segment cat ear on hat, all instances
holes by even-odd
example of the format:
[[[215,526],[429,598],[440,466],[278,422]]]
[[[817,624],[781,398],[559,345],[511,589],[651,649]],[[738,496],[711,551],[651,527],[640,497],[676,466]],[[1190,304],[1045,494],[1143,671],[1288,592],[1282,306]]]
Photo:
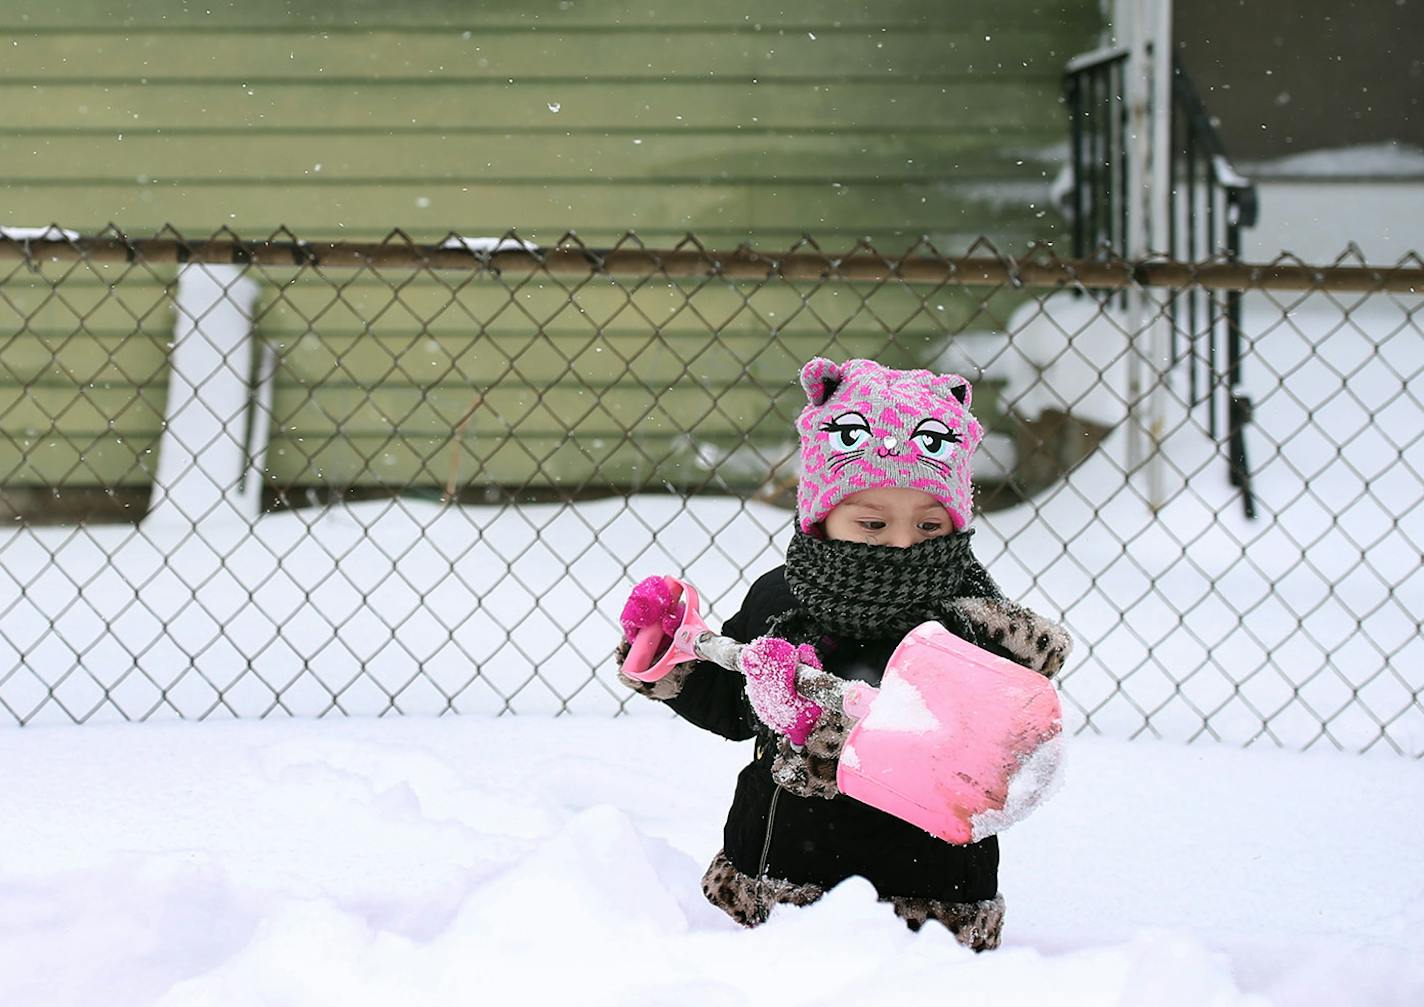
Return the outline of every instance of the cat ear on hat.
[[[946,399],[953,398],[965,409],[969,409],[972,401],[972,386],[965,378],[952,374],[934,376],[930,383],[930,387],[938,394]]]
[[[800,382],[811,406],[820,406],[832,395],[843,379],[843,371],[842,366],[826,358],[816,357],[806,363],[800,371]]]

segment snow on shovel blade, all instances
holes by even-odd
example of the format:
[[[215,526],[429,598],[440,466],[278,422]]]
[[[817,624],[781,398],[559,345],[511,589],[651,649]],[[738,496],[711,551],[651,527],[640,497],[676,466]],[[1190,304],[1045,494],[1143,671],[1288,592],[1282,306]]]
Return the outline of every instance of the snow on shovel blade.
[[[891,655],[879,691],[856,682],[849,687],[844,705],[848,715],[861,717],[848,736],[838,765],[837,784],[841,792],[909,822],[948,842],[959,844],[983,840],[1022,819],[1055,790],[1061,778],[1061,709],[1055,688],[1045,677],[964,641],[936,622],[925,622],[910,632]]]

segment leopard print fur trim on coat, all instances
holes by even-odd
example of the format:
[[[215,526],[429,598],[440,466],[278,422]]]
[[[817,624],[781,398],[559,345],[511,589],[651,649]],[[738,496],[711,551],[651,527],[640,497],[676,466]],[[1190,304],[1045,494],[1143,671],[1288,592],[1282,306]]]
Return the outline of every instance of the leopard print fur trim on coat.
[[[798,884],[775,878],[754,878],[741,872],[719,850],[703,877],[702,888],[707,900],[745,927],[755,927],[766,921],[776,904],[809,905],[824,896],[824,889],[812,884]],[[961,904],[914,897],[882,897],[911,930],[918,932],[927,922],[936,921],[945,926],[959,943],[975,951],[995,949],[1000,945],[1005,908],[1002,894],[992,899]]]
[[[694,666],[694,661],[678,665],[662,678],[654,682],[644,682],[630,678],[622,673],[621,668],[631,648],[631,642],[624,640],[619,643],[614,653],[615,663],[620,669],[616,677],[620,683],[645,697],[660,701],[667,701],[679,695]]]
[[[769,878],[756,879],[739,871],[727,858],[724,852],[719,850],[702,878],[702,890],[708,901],[725,912],[743,926],[751,928],[765,922],[775,904],[808,905],[823,897],[824,889],[811,884],[797,884],[779,879]]]
[[[839,794],[836,782],[838,761],[845,741],[853,722],[839,710],[826,707],[809,734],[803,747],[798,751],[785,736],[778,735],[771,772],[772,780],[797,797],[831,799]]]
[[[892,897],[888,899],[896,913],[912,931],[918,932],[926,922],[935,921],[947,927],[961,945],[977,952],[1000,947],[1005,909],[1005,899],[1000,893],[992,899],[965,903],[953,903],[923,898],[907,897]]]
[[[1064,627],[1041,616],[1026,607],[1005,600],[986,597],[967,597],[954,600],[950,607],[982,634],[982,640],[1002,646],[1012,654],[1019,663],[1050,678],[1060,671],[1072,647],[1072,640]]]

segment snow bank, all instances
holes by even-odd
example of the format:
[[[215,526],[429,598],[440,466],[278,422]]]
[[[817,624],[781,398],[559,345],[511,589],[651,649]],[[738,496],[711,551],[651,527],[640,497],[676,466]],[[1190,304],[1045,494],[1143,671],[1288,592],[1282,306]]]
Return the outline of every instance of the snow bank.
[[[1267,178],[1287,176],[1318,178],[1349,178],[1409,177],[1424,179],[1424,149],[1394,140],[1376,143],[1306,151],[1270,160],[1243,164],[1243,170],[1252,175],[1259,175]]]
[[[717,846],[735,774],[751,751],[667,719],[462,718],[88,726],[0,732],[0,765],[9,766],[0,839],[0,1003],[20,1005],[359,1005],[504,1003],[685,1004],[926,1003],[943,994],[960,1004],[1177,1005],[1272,1003],[1284,1007],[1416,1004],[1424,997],[1424,855],[1413,826],[1424,812],[1424,765],[1396,760],[1072,740],[1073,780],[1054,801],[1002,837],[1008,920],[1003,950],[975,957],[936,929],[910,934],[857,878],[809,908],[779,910],[764,928],[745,932],[702,899],[698,879]]]
[[[71,241],[78,240],[81,236],[79,232],[59,227],[55,225],[41,226],[28,226],[0,225],[0,239],[6,239],[14,241],[45,240],[51,241],[64,240]]]
[[[484,236],[470,237],[451,235],[438,246],[443,249],[462,249],[473,253],[486,255],[507,251],[522,251],[536,254],[541,250],[539,246],[526,240],[510,236]]]
[[[1005,357],[1012,362],[1003,371],[1005,404],[1019,415],[1032,420],[1048,408],[1111,428],[1127,419],[1130,397],[1128,379],[1131,342],[1122,311],[1093,297],[1054,292],[1040,300],[1030,300],[1017,308],[1006,326],[1009,336]]]

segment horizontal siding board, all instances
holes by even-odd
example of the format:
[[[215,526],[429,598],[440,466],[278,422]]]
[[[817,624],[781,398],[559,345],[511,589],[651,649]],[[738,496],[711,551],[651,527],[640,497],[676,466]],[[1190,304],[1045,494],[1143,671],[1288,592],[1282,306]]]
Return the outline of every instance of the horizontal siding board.
[[[305,184],[336,184],[384,178],[396,184],[477,178],[487,183],[531,180],[587,182],[596,175],[607,184],[646,185],[648,178],[771,182],[803,180],[807,182],[886,185],[932,181],[1032,180],[1057,169],[1033,158],[1034,150],[1019,151],[1024,164],[1005,163],[1003,137],[981,132],[945,136],[939,133],[859,134],[854,130],[833,136],[816,135],[662,132],[641,136],[595,132],[547,136],[532,144],[527,135],[456,133],[422,138],[422,162],[410,177],[391,171],[391,152],[412,142],[410,137],[322,134],[300,143],[256,142],[252,134],[206,137],[184,150],[184,137],[172,134],[117,134],[26,137],[0,146],[0,177],[35,186],[42,181],[89,184],[106,177],[176,184],[197,180],[214,181],[302,179]]]
[[[700,27],[661,34],[653,30],[632,33],[612,25],[601,39],[585,33],[504,32],[477,25],[467,33],[436,29],[421,33],[372,30],[358,34],[263,32],[187,34],[178,42],[168,33],[139,31],[39,34],[0,31],[7,55],[0,80],[35,83],[68,79],[109,84],[140,76],[151,84],[212,79],[257,85],[307,80],[346,83],[396,79],[427,83],[453,79],[478,81],[601,80],[664,82],[684,77],[829,78],[938,78],[1034,74],[1055,80],[1071,52],[1062,52],[1063,32],[1044,23],[987,33],[946,17],[941,24],[885,30],[865,25],[819,32],[769,33]]]
[[[322,386],[298,392],[285,389],[274,401],[274,421],[285,433],[337,430],[341,436],[451,434],[479,396],[480,404],[466,429],[472,437],[540,434],[581,436],[585,430],[601,437],[620,437],[635,429],[669,434],[701,428],[718,432],[741,429],[740,424],[754,423],[775,407],[790,418],[805,401],[799,386],[761,388],[744,384],[685,384],[657,389],[634,384],[593,389],[567,384],[535,389],[525,386],[496,386],[475,391],[467,387],[332,389]]]
[[[791,442],[782,436],[751,441],[706,435],[691,443],[685,435],[640,433],[634,441],[589,435],[577,438],[531,434],[513,438],[468,440],[452,453],[450,437],[353,436],[340,438],[276,437],[271,441],[265,467],[267,484],[277,487],[328,486],[342,488],[386,485],[398,487],[442,489],[452,477],[459,488],[490,485],[575,488],[581,484],[600,486],[642,485],[654,480],[680,486],[725,485],[753,488],[762,484],[775,464],[785,459]],[[12,488],[55,486],[143,487],[151,485],[158,447],[157,437],[116,440],[112,436],[88,441],[50,437],[25,446],[0,437],[0,483]],[[707,458],[709,448],[726,452],[743,444],[741,455],[750,461],[712,473]]]
[[[601,83],[497,83],[341,84],[296,82],[242,87],[242,83],[114,84],[26,83],[0,87],[0,129],[54,127],[57,113],[76,126],[173,130],[215,122],[258,127],[270,122],[298,128],[305,126],[378,128],[418,125],[452,128],[467,124],[518,130],[529,124],[565,130],[715,124],[720,128],[794,129],[805,122],[850,130],[864,120],[899,129],[1032,128],[1058,132],[1063,126],[1054,82],[984,78],[931,86],[911,81],[836,84],[721,81],[684,79],[654,82]]]
[[[526,326],[497,324],[488,326],[450,324],[428,329],[381,325],[371,330],[322,326],[308,330],[296,327],[285,332],[258,331],[283,352],[306,354],[311,361],[371,353],[395,363],[409,359],[425,369],[428,361],[467,362],[474,349],[511,357],[534,346],[547,346],[553,355],[588,362],[593,351],[613,348],[620,355],[627,346],[668,345],[681,356],[694,355],[710,343],[708,328],[669,325],[655,331],[630,325],[572,329],[551,324],[538,334]],[[0,379],[9,374],[38,373],[55,366],[68,373],[88,372],[99,362],[129,374],[148,374],[154,362],[163,359],[172,332],[167,328],[160,330],[45,331],[15,334],[0,344]],[[889,334],[870,316],[831,331],[801,314],[774,331],[748,317],[743,322],[719,327],[715,339],[743,359],[771,345],[807,347],[852,339],[881,343],[916,338],[941,338],[989,321],[982,308],[965,297],[944,300],[956,309],[943,315],[908,322]]]
[[[771,338],[763,334],[727,335],[715,340],[694,337],[592,336],[580,341],[567,337],[482,337],[461,343],[422,336],[408,341],[360,338],[302,339],[283,354],[279,383],[315,387],[318,383],[362,387],[374,385],[424,387],[437,382],[463,382],[480,389],[491,384],[522,383],[536,389],[558,381],[581,382],[597,388],[625,381],[660,388],[685,380],[708,384],[744,379],[771,384],[793,381],[801,363],[813,356],[834,352],[825,333]],[[869,354],[882,348],[884,339],[859,332],[837,342],[841,350]]]
[[[96,337],[85,335],[43,333],[14,336],[0,341],[0,401],[22,388],[37,384],[77,388],[89,385],[123,385],[133,387],[164,383],[167,379],[167,344],[172,335],[171,331],[160,333],[127,333],[117,336]]]
[[[633,289],[631,278],[615,282],[596,278],[579,284],[570,276],[566,285],[533,282],[515,287],[490,279],[474,279],[453,289],[437,283],[409,282],[410,274],[398,270],[381,279],[366,275],[335,290],[320,279],[307,277],[277,292],[267,292],[257,315],[258,330],[272,337],[314,329],[339,334],[388,327],[408,332],[412,323],[425,332],[461,334],[480,327],[487,331],[535,333],[539,327],[588,334],[611,328],[700,334],[732,328],[806,332],[830,332],[855,323],[892,329],[926,313],[953,326],[957,309],[976,306],[990,295],[987,289],[919,287],[902,284],[774,283],[764,286],[712,280],[701,284],[682,284],[652,277]]]
[[[95,329],[120,330],[171,330],[172,307],[167,285],[150,280],[141,270],[126,277],[121,269],[113,268],[92,272],[90,267],[44,263],[41,278],[34,278],[24,271],[0,280],[0,338],[19,332],[48,332],[56,336]]]
[[[0,191],[0,211],[8,219],[55,221],[88,231],[114,221],[160,219],[188,234],[207,235],[220,217],[242,235],[268,235],[284,224],[313,239],[343,235],[346,223],[379,221],[387,229],[400,227],[426,239],[452,231],[468,234],[498,234],[514,228],[529,239],[552,244],[577,220],[580,234],[609,237],[647,222],[666,230],[702,232],[720,219],[761,231],[820,234],[885,232],[887,221],[916,221],[915,232],[939,236],[1021,232],[1037,223],[1038,210],[1026,204],[1047,199],[1046,179],[1023,191],[1024,204],[987,207],[971,193],[949,184],[909,184],[893,186],[779,186],[702,184],[613,187],[597,184],[374,184],[366,186],[166,186],[119,181],[83,187],[14,185]]]
[[[1048,17],[1065,26],[1080,25],[1085,32],[1096,26],[1098,18],[1095,0],[1059,4],[1047,12],[1039,0],[1002,0],[992,5],[955,5],[950,16],[942,0],[879,0],[871,6],[860,0],[780,0],[773,11],[758,10],[743,0],[700,0],[695,4],[657,0],[626,2],[570,3],[566,0],[506,0],[475,5],[444,0],[409,0],[399,5],[383,0],[345,0],[339,4],[315,0],[210,0],[199,5],[179,0],[68,0],[62,5],[49,0],[8,0],[0,14],[0,28],[16,31],[88,32],[96,22],[110,24],[115,31],[160,30],[177,35],[213,31],[265,31],[281,27],[301,34],[318,25],[334,35],[392,28],[428,32],[433,25],[451,29],[560,32],[584,30],[625,33],[658,32],[679,25],[697,31],[713,25],[765,36],[811,28],[822,32],[888,27],[930,27],[947,23],[989,31],[1041,26]]]
[[[763,336],[726,337],[718,341],[623,336],[590,338],[580,346],[571,339],[478,338],[461,345],[421,337],[402,346],[397,341],[335,340],[303,340],[284,354],[281,381],[311,387],[321,383],[423,387],[436,382],[463,382],[480,389],[492,384],[521,383],[537,389],[559,381],[578,381],[597,388],[620,382],[639,382],[658,389],[683,380],[711,383],[748,379],[759,381],[792,380],[798,363],[790,357],[800,345],[804,359],[816,354],[826,343],[824,337],[811,336],[771,343]]]
[[[110,433],[92,437],[66,437],[50,434],[40,437],[14,437],[0,432],[0,486],[7,488],[73,486],[141,487],[151,485],[156,464],[157,436],[129,438]]]
[[[922,242],[928,240],[945,254],[962,254],[991,231],[981,228],[973,230],[959,228],[928,231],[923,228],[882,224],[849,232],[822,231],[812,235],[826,254],[847,255],[860,248],[864,239],[879,253],[892,257],[907,253],[929,254]],[[448,226],[382,226],[371,222],[364,226],[333,226],[314,220],[279,233],[278,228],[245,226],[236,232],[245,240],[289,239],[292,232],[317,240],[366,241],[404,240],[392,236],[397,231],[417,243],[438,243],[454,230],[469,235],[507,234],[511,229],[494,224],[475,224]],[[810,251],[804,242],[811,233],[808,228],[712,227],[699,227],[694,234],[702,248],[730,252],[744,244],[756,251],[774,255],[796,249]],[[1021,255],[1034,243],[1052,239],[1055,232],[1027,213],[1004,217],[992,232],[994,246],[1007,254]],[[590,249],[609,248],[628,239],[628,229],[562,228],[528,236],[533,242],[550,246],[572,232]],[[669,248],[686,240],[692,232],[687,227],[651,225],[637,227],[636,235],[643,248]],[[230,234],[206,226],[208,222],[175,217],[167,222],[186,236],[231,238]],[[124,230],[133,237],[150,237],[159,229],[157,225],[145,230]],[[109,225],[110,221],[95,221],[91,226],[97,229]],[[81,229],[89,225],[76,221]],[[60,222],[56,217],[44,222]]]
[[[96,436],[114,429],[120,435],[131,434],[135,436],[157,432],[161,426],[167,386],[148,386],[141,388],[98,385],[76,389],[71,384],[54,387],[39,386],[28,389],[24,395],[14,398],[0,419],[0,428],[7,436],[34,439],[57,434],[82,438]]]
[[[617,436],[644,428],[657,415],[655,426],[674,424],[663,432],[695,428],[742,432],[781,402],[800,404],[797,388],[790,382],[698,380],[687,385],[628,380],[617,383],[580,379],[540,386],[505,381],[492,386],[449,383],[442,386],[384,385],[374,389],[345,384],[278,385],[273,412],[282,434],[310,437],[370,435],[421,436],[454,431],[468,415],[470,431],[496,434],[563,433]],[[81,439],[113,435],[138,438],[156,436],[161,429],[163,392],[151,388],[141,395],[124,388],[96,386],[77,395],[73,387],[38,387],[0,416],[0,435],[13,440],[36,441],[56,434]],[[991,412],[997,407],[992,382],[982,382],[985,390],[976,392],[975,409],[987,425],[1000,426]]]
[[[759,446],[766,463],[744,464],[714,471],[704,453],[717,442],[710,439],[690,444],[687,438],[642,434],[636,444],[593,437],[579,439],[530,435],[518,438],[463,445],[452,460],[449,441],[437,438],[389,440],[377,437],[358,437],[323,443],[275,441],[269,456],[268,481],[278,486],[330,485],[339,487],[385,485],[442,488],[451,480],[457,488],[493,485],[565,488],[644,486],[653,483],[692,488],[707,486],[752,489],[764,484],[775,462],[784,457],[787,441],[765,441]]]

